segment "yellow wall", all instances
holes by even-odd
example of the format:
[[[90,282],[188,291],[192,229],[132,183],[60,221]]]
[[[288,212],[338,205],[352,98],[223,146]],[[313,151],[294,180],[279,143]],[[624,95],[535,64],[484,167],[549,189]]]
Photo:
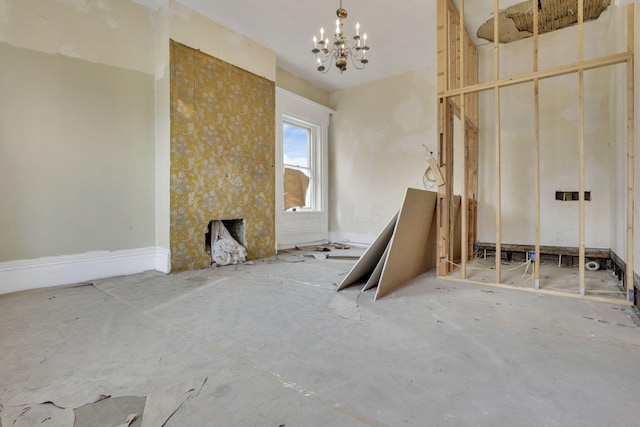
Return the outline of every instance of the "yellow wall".
[[[178,271],[211,266],[211,260],[205,251],[205,236],[209,222],[218,219],[243,219],[245,223],[245,238],[249,259],[272,255],[275,247],[274,211],[275,201],[274,171],[275,135],[275,88],[274,83],[220,60],[178,43],[172,43],[171,58],[171,246],[173,271]]]

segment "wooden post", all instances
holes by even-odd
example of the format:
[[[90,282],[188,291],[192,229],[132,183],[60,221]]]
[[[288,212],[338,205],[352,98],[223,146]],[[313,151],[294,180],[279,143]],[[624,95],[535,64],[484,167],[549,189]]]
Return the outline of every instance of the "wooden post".
[[[442,172],[445,172],[444,166],[449,161],[445,159],[448,145],[447,141],[450,136],[450,128],[448,124],[448,119],[450,114],[449,99],[442,94],[451,89],[450,80],[450,63],[449,58],[450,54],[449,41],[449,0],[438,0],[437,5],[438,28],[437,35],[439,62],[438,60],[439,74],[439,88],[440,95],[438,103],[438,123],[439,129],[438,150],[438,165]],[[437,254],[438,258],[437,269],[438,276],[446,276],[450,270],[447,260],[448,248],[448,233],[443,230],[448,229],[449,201],[447,197],[447,181],[444,186],[439,186],[438,191],[437,216]]]
[[[461,277],[464,281],[467,277],[468,241],[468,196],[467,192],[468,166],[467,125],[466,102],[466,94],[460,94],[460,116],[462,127],[462,144],[463,148],[462,165],[463,174],[461,190],[461,204],[460,208],[461,222]],[[466,45],[464,20],[465,0],[460,0],[459,23],[460,75],[459,88],[465,87],[465,81],[466,71],[465,67],[466,57]],[[455,228],[455,219],[450,226]]]
[[[627,238],[626,250],[627,260],[625,276],[626,282],[626,291],[627,301],[635,302],[634,281],[634,177],[635,175],[634,166],[634,73],[633,59],[627,61],[626,75],[627,79]],[[629,53],[633,54],[634,50],[634,5],[630,3],[627,7],[627,49]]]
[[[495,108],[494,112],[495,146],[496,187],[496,246],[495,255],[496,283],[501,284],[501,260],[502,256],[501,245],[501,174],[500,119],[500,87],[494,87],[494,102]],[[499,0],[494,0],[494,81],[499,80],[499,9]]]
[[[580,68],[578,71],[579,88],[578,103],[578,140],[579,174],[579,272],[579,284],[581,297],[585,295],[585,210],[585,199],[584,195],[585,189],[585,171],[584,148],[584,69]],[[581,65],[583,61],[583,48],[584,44],[583,29],[584,5],[584,0],[578,0],[578,61]]]
[[[438,222],[439,259],[438,270],[438,276],[447,276],[450,270],[451,250],[452,247],[450,237],[451,222],[450,219],[451,214],[452,186],[453,173],[452,169],[453,161],[453,115],[451,111],[451,100],[447,97],[443,97],[440,102],[441,125],[439,151],[439,166],[444,175],[445,183],[442,191],[439,191]]]
[[[541,186],[540,165],[541,160],[540,155],[540,122],[539,99],[539,81],[536,77],[534,80],[534,98],[535,132],[535,227],[535,249],[534,272],[534,289],[540,289],[540,228],[541,224],[540,199]],[[533,7],[533,69],[534,73],[538,71],[539,25],[539,11],[536,3]]]

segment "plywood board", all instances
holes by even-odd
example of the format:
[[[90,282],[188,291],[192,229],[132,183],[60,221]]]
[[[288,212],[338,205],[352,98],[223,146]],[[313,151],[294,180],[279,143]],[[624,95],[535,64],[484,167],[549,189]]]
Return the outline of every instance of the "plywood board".
[[[398,217],[397,213],[388,223],[374,241],[367,249],[338,286],[337,291],[351,285],[367,276],[374,270],[383,254],[392,236]]]
[[[437,193],[428,191],[409,188],[406,193],[391,240],[389,251],[375,297],[376,300],[400,288],[403,284],[428,270],[430,263],[431,252],[436,248],[429,247],[429,239],[437,198]]]
[[[390,247],[390,241],[389,241],[385,250],[378,263],[366,283],[362,290],[363,292],[372,288],[378,286],[386,260],[387,259]]]

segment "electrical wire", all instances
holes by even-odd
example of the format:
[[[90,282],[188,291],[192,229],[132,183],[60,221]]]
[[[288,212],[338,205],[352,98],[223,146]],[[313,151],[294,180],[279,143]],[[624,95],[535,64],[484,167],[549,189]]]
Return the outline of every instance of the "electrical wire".
[[[524,266],[525,268],[521,278],[521,285],[531,280],[533,283],[535,276],[535,264],[530,258],[527,261],[508,269],[503,269],[503,271],[514,271]],[[611,294],[615,295],[627,293],[624,291],[600,290],[587,290],[586,294]],[[579,293],[579,290],[563,289],[545,286],[540,288],[541,289],[572,293]],[[467,270],[473,270],[490,271],[495,269],[495,267],[478,267],[466,266]],[[459,268],[462,268],[462,266],[447,259],[447,262]],[[530,275],[525,279],[530,266],[533,267]]]
[[[433,188],[437,187],[437,181],[431,166],[427,166],[422,178],[424,188],[427,190],[433,189]],[[424,147],[426,151],[425,158],[428,162],[429,158],[433,157],[433,153],[425,144],[421,145]]]

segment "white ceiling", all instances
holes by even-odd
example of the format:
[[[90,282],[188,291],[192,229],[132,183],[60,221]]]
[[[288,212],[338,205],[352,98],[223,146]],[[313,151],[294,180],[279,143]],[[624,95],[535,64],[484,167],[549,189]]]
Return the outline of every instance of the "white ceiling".
[[[350,13],[345,22],[345,33],[353,36],[356,22],[361,23],[361,31],[368,33],[370,49],[368,55],[370,61],[363,71],[350,66],[342,75],[333,65],[325,75],[316,70],[315,56],[311,53],[313,36],[317,34],[322,26],[329,33],[335,28],[336,12],[341,0],[178,0],[183,4],[218,23],[246,36],[276,53],[278,66],[326,90],[337,90],[395,75],[431,64],[436,63],[436,0],[343,0],[343,7]],[[466,26],[474,38],[477,28],[493,15],[493,0],[466,0]],[[165,0],[133,0],[156,10]],[[501,8],[506,7],[522,0],[501,0]]]
[[[436,0],[343,0],[343,7],[350,13],[345,22],[345,34],[354,35],[356,22],[360,23],[362,31],[367,33],[371,49],[368,54],[370,62],[361,72],[350,66],[342,75],[334,65],[325,75],[316,70],[315,56],[311,53],[313,36],[318,34],[322,26],[328,34],[335,28],[336,12],[341,0],[225,0],[179,0],[185,5],[221,24],[252,39],[276,52],[278,66],[324,89],[333,90],[352,86],[394,75],[435,62],[435,44],[429,41],[435,37]]]

